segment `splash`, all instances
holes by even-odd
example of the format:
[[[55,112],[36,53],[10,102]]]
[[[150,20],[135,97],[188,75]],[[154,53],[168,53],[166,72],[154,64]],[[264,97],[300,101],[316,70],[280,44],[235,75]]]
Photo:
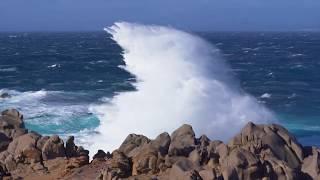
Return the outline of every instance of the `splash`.
[[[122,22],[105,29],[123,49],[123,58],[126,64],[123,68],[136,77],[137,81],[134,85],[137,91],[120,93],[105,104],[92,106],[91,110],[100,116],[101,124],[98,128],[100,135],[95,139],[96,143],[92,148],[95,152],[98,147],[107,150],[112,150],[118,147],[128,134],[132,133],[143,134],[152,138],[164,131],[171,132],[185,123],[191,124],[198,135],[205,134],[214,139],[227,140],[236,133],[249,121],[264,123],[275,119],[273,115],[268,109],[257,103],[254,98],[242,91],[237,82],[232,76],[230,69],[219,55],[219,50],[201,38],[185,32],[168,27],[156,26],[149,26]]]
[[[10,108],[16,108],[23,114],[26,127],[44,135],[58,134],[63,137],[73,134],[78,133],[77,137],[81,136],[84,132],[88,134],[91,129],[91,133],[98,125],[99,121],[96,116],[93,115],[88,112],[88,103],[76,102],[76,100],[83,96],[82,94],[59,91],[45,91],[47,90],[21,92],[14,90],[4,89],[0,89],[0,94],[5,93],[10,94],[11,98],[0,98],[0,111]]]

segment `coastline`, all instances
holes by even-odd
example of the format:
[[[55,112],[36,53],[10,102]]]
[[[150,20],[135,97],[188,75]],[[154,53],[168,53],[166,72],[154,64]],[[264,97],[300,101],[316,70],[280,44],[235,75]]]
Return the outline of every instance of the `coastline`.
[[[177,129],[170,135],[165,132],[159,135],[156,139],[152,140],[142,135],[129,134],[120,147],[111,153],[106,150],[100,150],[93,156],[93,160],[89,162],[89,151],[80,146],[75,145],[73,137],[69,137],[65,142],[58,136],[43,136],[25,128],[22,114],[13,109],[2,111],[0,118],[0,179],[101,179],[105,180],[122,179],[201,179],[205,180],[216,179],[320,179],[320,149],[309,146],[302,146],[291,133],[281,126],[276,124],[257,125],[249,122],[243,129],[226,144],[218,140],[211,140],[205,135],[197,137],[190,125],[183,125]]]

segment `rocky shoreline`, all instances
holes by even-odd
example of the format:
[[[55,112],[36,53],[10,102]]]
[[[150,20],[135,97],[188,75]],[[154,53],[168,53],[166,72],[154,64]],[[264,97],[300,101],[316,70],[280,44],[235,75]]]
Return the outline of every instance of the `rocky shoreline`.
[[[74,137],[69,137],[65,142],[58,136],[43,136],[35,132],[30,131],[25,128],[22,115],[16,110],[10,109],[2,112],[0,118],[0,179],[89,179],[114,180],[118,179],[157,180],[181,180],[246,179],[289,179],[320,179],[320,149],[313,147],[304,147],[283,127],[275,124],[265,125],[256,125],[250,122],[227,144],[217,140],[211,140],[203,135],[197,139],[191,125],[183,125],[170,135],[165,132],[159,135],[156,139],[152,140],[142,135],[131,134],[127,137],[119,148],[111,153],[100,150],[94,155],[93,160],[89,162],[89,151],[80,146],[75,146]]]

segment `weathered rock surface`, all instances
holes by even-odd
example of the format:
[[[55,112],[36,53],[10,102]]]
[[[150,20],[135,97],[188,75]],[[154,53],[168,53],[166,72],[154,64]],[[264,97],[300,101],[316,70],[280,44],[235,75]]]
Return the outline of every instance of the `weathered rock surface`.
[[[249,122],[228,144],[215,140],[211,140],[204,135],[197,139],[191,125],[183,125],[171,134],[163,133],[152,140],[142,135],[131,134],[127,137],[119,148],[111,153],[100,150],[94,155],[93,160],[89,163],[89,152],[82,147],[76,145],[72,136],[64,141],[58,136],[42,136],[34,132],[29,132],[24,126],[23,117],[18,111],[11,109],[2,112],[0,118],[0,179],[97,179],[106,180],[127,179],[148,180],[152,179],[167,180],[232,180],[236,179],[245,180],[269,180],[278,179],[282,180],[299,179],[320,179],[320,150],[315,147],[304,147],[300,145],[294,136],[281,126],[275,124],[265,125],[256,125]]]
[[[190,152],[192,152],[195,148],[195,143],[196,139],[195,138],[195,134],[191,126],[185,124],[173,132],[171,136],[171,143],[169,147],[169,155],[172,156],[188,156]]]
[[[12,109],[1,112],[0,120],[0,179],[4,178],[23,179],[56,179],[69,173],[74,169],[89,164],[89,152],[81,147],[74,145],[72,138],[67,140],[66,147],[63,141],[57,136],[42,136],[34,132],[28,132],[24,125],[23,116],[16,110]]]
[[[312,177],[314,179],[320,179],[320,149],[318,149],[314,147],[305,147],[306,151],[310,151],[311,152],[306,152],[306,158],[304,158],[301,170],[305,173]]]

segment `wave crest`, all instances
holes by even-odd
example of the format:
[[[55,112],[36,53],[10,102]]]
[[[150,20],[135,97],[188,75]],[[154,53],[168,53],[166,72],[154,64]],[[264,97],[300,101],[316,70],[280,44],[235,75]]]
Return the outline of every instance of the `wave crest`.
[[[248,121],[259,123],[264,123],[275,119],[272,113],[249,95],[243,92],[231,75],[231,71],[219,54],[219,50],[201,38],[185,32],[168,27],[156,26],[149,26],[122,22],[105,29],[123,49],[123,58],[126,64],[125,69],[130,73],[136,76],[137,81],[134,85],[138,91],[120,93],[108,103],[91,107],[91,111],[99,115],[101,123],[97,130],[101,133],[93,150],[97,150],[98,146],[107,150],[115,149],[129,133],[143,134],[152,138],[164,131],[171,132],[184,123],[191,124],[198,135],[207,134],[210,138],[226,140],[236,133]]]

